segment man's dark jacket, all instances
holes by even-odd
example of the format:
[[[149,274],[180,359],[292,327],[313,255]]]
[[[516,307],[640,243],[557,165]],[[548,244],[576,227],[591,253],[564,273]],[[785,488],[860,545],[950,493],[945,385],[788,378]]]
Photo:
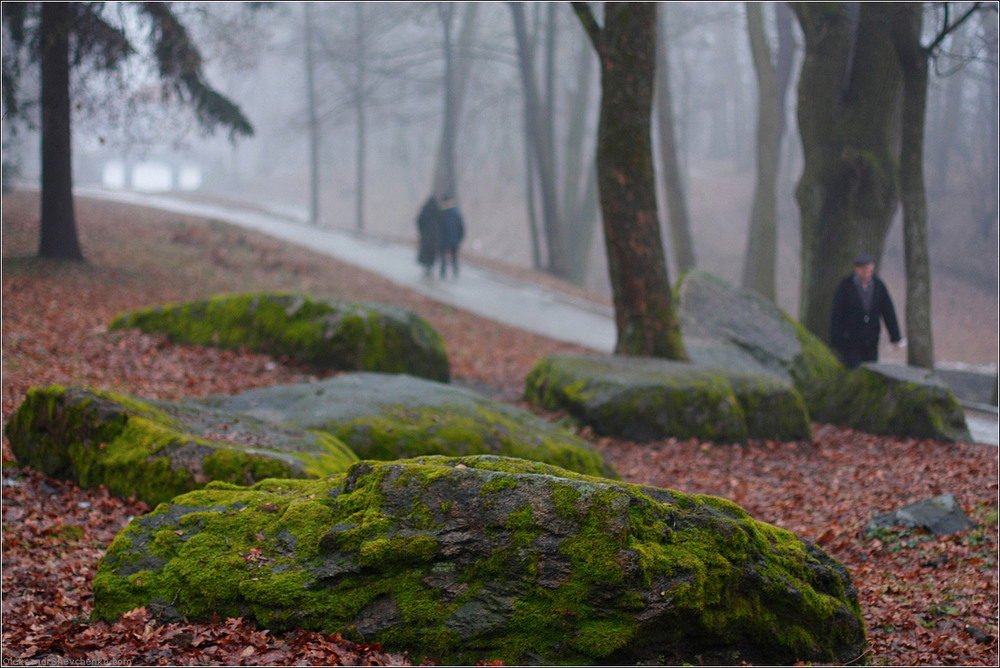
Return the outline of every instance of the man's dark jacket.
[[[854,348],[870,348],[877,347],[880,331],[880,320],[884,320],[892,343],[900,341],[901,337],[893,304],[885,284],[876,276],[872,278],[874,289],[870,310],[866,313],[853,273],[841,282],[834,295],[831,322],[831,345],[835,350],[844,351]]]

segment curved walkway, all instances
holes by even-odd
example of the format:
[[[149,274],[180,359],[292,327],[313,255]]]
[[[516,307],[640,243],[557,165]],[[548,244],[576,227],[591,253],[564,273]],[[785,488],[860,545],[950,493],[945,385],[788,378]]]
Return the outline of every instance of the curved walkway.
[[[266,234],[310,249],[372,272],[433,299],[496,321],[557,340],[581,345],[599,352],[610,353],[615,348],[616,332],[611,309],[547,289],[466,263],[458,280],[425,279],[412,247],[364,237],[342,230],[309,226],[290,218],[254,209],[241,208],[235,203],[227,205],[181,199],[164,195],[78,186],[75,191],[78,195],[161,209],[187,215],[217,219]],[[966,410],[967,423],[976,443],[999,445],[1000,437],[997,414],[985,410]]]
[[[106,189],[78,187],[75,191],[79,195],[157,208],[187,215],[212,218],[231,223],[300,245],[370,271],[416,292],[464,310],[556,340],[578,344],[600,352],[611,352],[615,345],[616,333],[611,309],[464,263],[459,280],[426,279],[411,247],[359,236],[342,230],[309,226],[274,214],[231,206],[178,199],[165,195],[155,195]]]

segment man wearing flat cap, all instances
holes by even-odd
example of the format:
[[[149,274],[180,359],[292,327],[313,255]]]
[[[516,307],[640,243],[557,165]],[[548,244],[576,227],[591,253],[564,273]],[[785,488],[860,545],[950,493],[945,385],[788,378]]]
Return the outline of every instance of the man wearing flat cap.
[[[860,255],[855,260],[853,273],[842,281],[834,294],[832,310],[830,343],[844,364],[852,370],[862,362],[878,361],[878,344],[881,330],[880,321],[884,321],[892,344],[903,345],[893,304],[885,284],[874,273],[874,258],[870,255]]]

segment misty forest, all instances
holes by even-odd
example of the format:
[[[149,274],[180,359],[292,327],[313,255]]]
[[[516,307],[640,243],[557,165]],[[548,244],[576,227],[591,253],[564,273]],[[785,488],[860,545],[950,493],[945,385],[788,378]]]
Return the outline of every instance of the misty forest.
[[[997,651],[998,112],[998,8],[995,2],[277,2],[3,3],[3,662],[82,660],[119,664],[430,665],[438,663],[996,665]],[[476,315],[311,248],[210,219],[114,201],[109,193],[133,193],[264,211],[309,231],[409,247],[418,282],[418,217],[429,198],[457,202],[464,222],[461,261],[561,293],[613,316],[616,341],[611,356]],[[829,349],[834,293],[866,255],[891,294],[905,345],[879,348],[880,364],[855,370]],[[928,500],[953,523],[896,523],[902,512]],[[973,411],[990,424],[992,442],[973,429]],[[972,398],[938,380],[961,375]]]
[[[203,55],[203,79],[235,104],[241,125],[214,118],[206,127],[204,108],[185,104],[195,94],[162,81],[142,20],[126,3],[105,7],[101,19],[121,28],[136,53],[123,54],[111,73],[86,61],[73,69],[73,183],[137,189],[187,191],[261,205],[316,225],[350,229],[380,238],[413,240],[416,214],[426,196],[449,190],[458,197],[469,227],[464,252],[540,270],[605,295],[611,294],[596,163],[601,94],[600,62],[570,3],[279,3],[274,5],[178,3],[174,11]],[[778,3],[657,3],[654,101],[650,123],[657,209],[669,280],[695,267],[762,293],[818,333],[824,331],[828,296],[857,253],[875,254],[908,318],[911,364],[934,365],[928,296],[937,276],[995,293],[997,280],[996,7],[964,3],[897,5],[884,16],[848,13],[846,20],[886,32],[842,32],[814,47],[808,31],[827,32],[821,9]],[[832,200],[855,188],[852,205],[806,203],[802,197],[823,176],[827,150],[852,132],[855,176],[826,188]],[[4,129],[4,176],[38,177],[38,137],[7,110]],[[911,80],[882,65],[894,35],[904,34],[921,59],[923,103],[913,114],[921,131],[908,133]],[[18,97],[33,99],[27,62],[18,76]],[[825,231],[812,220],[815,205],[824,210]],[[925,155],[912,171],[906,150]],[[994,358],[945,361],[990,365]],[[905,25],[889,26],[903,7]],[[907,202],[923,200],[920,215]],[[903,231],[922,228],[921,240]]]

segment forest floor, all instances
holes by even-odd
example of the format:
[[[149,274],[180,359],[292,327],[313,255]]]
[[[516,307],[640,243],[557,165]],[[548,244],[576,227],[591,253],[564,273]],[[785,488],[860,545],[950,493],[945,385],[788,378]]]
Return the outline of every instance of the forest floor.
[[[167,302],[191,300],[218,293],[257,290],[294,290],[331,298],[377,301],[407,307],[428,320],[443,336],[456,381],[517,403],[529,370],[543,355],[583,351],[437,303],[371,274],[302,249],[220,223],[81,198],[77,202],[77,217],[86,263],[59,263],[37,259],[38,205],[35,193],[8,193],[2,197],[2,412],[5,425],[32,385],[89,385],[157,399],[235,392],[268,385],[314,379],[309,371],[264,355],[182,345],[134,330],[109,332],[106,324],[122,311]],[[816,423],[811,443],[754,442],[733,447],[673,439],[639,444],[584,434],[627,481],[731,498],[755,516],[817,543],[851,570],[868,630],[869,654],[857,659],[879,665],[998,665],[998,452],[995,447],[879,437]],[[143,503],[112,498],[103,489],[85,490],[19,466],[3,439],[2,661],[4,665],[55,665],[73,662],[150,664],[343,665],[406,664],[410,658],[312,631],[275,635],[239,618],[157,626],[145,610],[134,611],[112,625],[88,621],[93,602],[90,587],[97,562],[114,536],[131,518],[149,510]],[[939,538],[920,531],[863,531],[871,516],[950,491],[981,528]]]

